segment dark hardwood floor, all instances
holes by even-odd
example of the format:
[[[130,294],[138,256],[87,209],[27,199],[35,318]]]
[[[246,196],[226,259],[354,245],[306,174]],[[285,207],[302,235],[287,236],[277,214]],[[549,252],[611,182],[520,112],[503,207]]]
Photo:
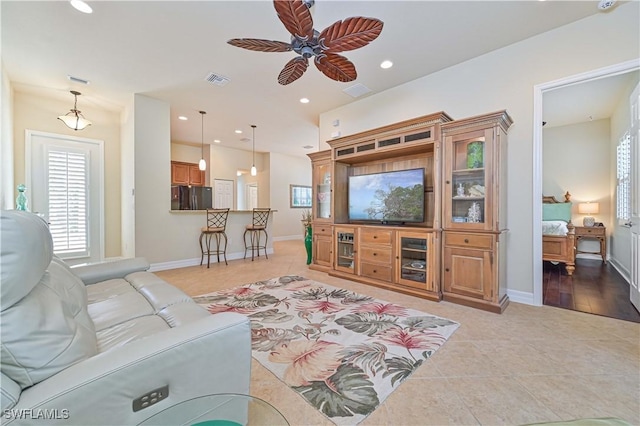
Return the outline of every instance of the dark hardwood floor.
[[[543,262],[543,304],[547,305],[631,321],[640,323],[640,314],[631,303],[629,299],[629,285],[619,273],[609,264],[603,264],[600,260],[584,259],[578,258],[576,262],[576,270],[572,276],[568,276],[564,264],[555,265],[549,262]]]

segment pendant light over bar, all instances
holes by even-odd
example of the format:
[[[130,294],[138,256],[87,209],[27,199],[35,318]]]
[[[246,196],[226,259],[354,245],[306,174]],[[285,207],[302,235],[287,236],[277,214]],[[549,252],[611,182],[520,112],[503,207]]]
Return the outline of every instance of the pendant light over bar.
[[[198,111],[201,115],[202,119],[202,124],[201,143],[202,141],[201,150],[201,158],[199,162],[199,170],[204,171],[206,170],[206,162],[204,158],[204,115],[207,113],[204,111]]]
[[[251,125],[252,129],[252,138],[253,142],[252,157],[252,166],[250,172],[251,176],[256,176],[257,174],[257,170],[255,164],[255,131],[256,125]]]
[[[81,95],[81,93],[76,91],[70,91],[74,96],[74,107],[65,115],[57,117],[68,127],[76,131],[84,129],[92,124],[89,120],[85,119],[81,112],[77,108],[77,96]]]

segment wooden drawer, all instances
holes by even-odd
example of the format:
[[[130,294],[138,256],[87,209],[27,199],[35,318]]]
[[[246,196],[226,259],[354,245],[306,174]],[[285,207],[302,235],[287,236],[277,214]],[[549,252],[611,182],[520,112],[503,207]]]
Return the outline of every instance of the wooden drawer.
[[[389,230],[370,228],[361,228],[360,233],[360,242],[363,244],[386,244],[390,245],[392,240],[392,235],[393,231]]]
[[[366,246],[362,245],[359,252],[361,260],[365,262],[378,262],[386,264],[390,264],[392,256],[391,253],[392,251],[390,247]]]
[[[313,235],[322,235],[331,236],[332,234],[332,230],[330,225],[324,225],[316,224],[312,227],[312,231]]]
[[[595,227],[575,227],[575,235],[578,236],[587,236],[598,237],[605,236],[605,227],[597,227],[593,226]]]
[[[493,243],[494,239],[493,235],[457,233],[445,232],[445,246],[451,246],[482,249],[489,250],[493,249]]]
[[[392,270],[391,266],[387,266],[378,264],[374,264],[363,262],[361,262],[360,267],[360,275],[366,277],[389,282],[392,278]]]

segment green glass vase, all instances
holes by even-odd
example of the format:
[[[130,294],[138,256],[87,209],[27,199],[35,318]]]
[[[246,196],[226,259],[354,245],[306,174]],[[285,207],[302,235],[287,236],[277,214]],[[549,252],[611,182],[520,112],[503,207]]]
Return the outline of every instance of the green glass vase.
[[[25,194],[25,192],[26,188],[24,184],[20,184],[17,186],[18,194],[18,195],[16,199],[16,210],[23,211],[29,211],[28,208],[28,200]]]
[[[306,264],[308,265],[311,264],[312,260],[312,226],[308,226],[304,229],[306,229],[304,242],[307,254],[307,260]]]

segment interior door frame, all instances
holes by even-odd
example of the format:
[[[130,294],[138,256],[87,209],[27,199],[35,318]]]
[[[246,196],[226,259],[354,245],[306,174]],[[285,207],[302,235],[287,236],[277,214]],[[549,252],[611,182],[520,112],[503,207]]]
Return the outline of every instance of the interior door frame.
[[[629,61],[548,82],[533,86],[533,173],[532,204],[533,222],[532,226],[533,266],[533,296],[532,305],[537,306],[543,306],[543,293],[542,271],[543,267],[542,254],[542,177],[543,170],[542,157],[542,142],[543,96],[544,92],[569,86],[618,75],[640,69],[640,57]]]

